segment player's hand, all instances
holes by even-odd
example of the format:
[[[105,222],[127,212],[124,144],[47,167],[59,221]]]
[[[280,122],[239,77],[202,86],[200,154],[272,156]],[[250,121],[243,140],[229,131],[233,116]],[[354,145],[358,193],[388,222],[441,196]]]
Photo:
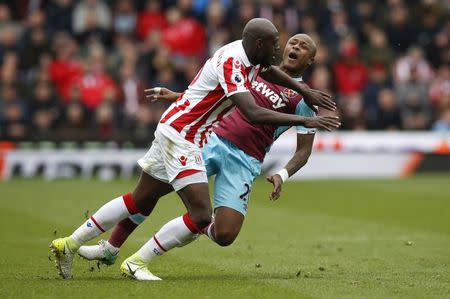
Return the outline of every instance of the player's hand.
[[[270,200],[273,201],[277,200],[280,196],[280,195],[282,188],[282,184],[283,182],[281,176],[278,174],[277,174],[270,176],[266,177],[267,181],[273,184],[273,189],[269,197]]]
[[[335,111],[336,109],[336,104],[333,100],[331,96],[331,95],[328,94],[319,90],[314,89],[310,89],[305,93],[303,93],[304,100],[307,105],[314,111],[317,113],[318,111],[317,106],[324,108],[331,111]]]
[[[314,117],[308,117],[305,122],[303,126],[310,128],[318,128],[323,129],[329,131],[331,131],[338,128],[341,124],[339,120],[339,117],[335,116],[318,116]]]
[[[172,91],[166,88],[162,87],[155,87],[153,88],[144,90],[144,94],[146,99],[151,101],[152,102],[163,100],[171,101],[175,101],[178,97],[178,93]]]

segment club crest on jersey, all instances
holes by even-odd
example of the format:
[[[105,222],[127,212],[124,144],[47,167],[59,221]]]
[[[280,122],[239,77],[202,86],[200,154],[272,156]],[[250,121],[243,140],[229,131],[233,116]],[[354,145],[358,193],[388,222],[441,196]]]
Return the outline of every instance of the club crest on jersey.
[[[233,60],[233,68],[236,69],[240,69],[241,67],[241,62],[238,60]]]
[[[295,91],[291,89],[286,88],[282,91],[283,93],[287,98],[291,98],[297,95],[297,91],[296,93]]]
[[[182,166],[186,166],[187,162],[187,157],[185,156],[180,156],[178,159]]]

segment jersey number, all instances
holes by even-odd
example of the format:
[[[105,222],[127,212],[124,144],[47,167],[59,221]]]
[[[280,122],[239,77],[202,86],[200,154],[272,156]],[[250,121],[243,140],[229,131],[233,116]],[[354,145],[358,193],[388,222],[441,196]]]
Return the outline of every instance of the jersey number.
[[[250,193],[250,186],[246,183],[245,182],[244,186],[246,189],[246,190],[242,195],[241,193],[240,197],[243,201],[247,201]]]

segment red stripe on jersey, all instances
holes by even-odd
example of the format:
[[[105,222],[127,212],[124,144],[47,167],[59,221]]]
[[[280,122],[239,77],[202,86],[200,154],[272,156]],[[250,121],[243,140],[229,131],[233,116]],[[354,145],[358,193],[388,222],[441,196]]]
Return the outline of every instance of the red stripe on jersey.
[[[185,139],[191,142],[194,142],[195,136],[201,126],[203,126],[207,121],[210,116],[215,110],[218,107],[228,98],[224,97],[223,98],[214,104],[207,113],[205,113],[197,123],[190,128],[186,134]]]
[[[180,111],[181,111],[187,108],[190,104],[189,100],[184,100],[186,101],[182,104],[178,106],[175,106],[172,110],[168,112],[165,116],[165,117],[159,122],[164,123],[174,115]],[[184,93],[184,91],[177,100],[177,101],[181,99],[183,97]]]
[[[223,69],[224,75],[224,81],[226,82],[227,88],[228,93],[230,93],[237,90],[237,88],[236,84],[233,84],[232,81],[233,62],[233,58],[231,57],[224,62],[223,66],[224,70]]]
[[[215,121],[214,121],[209,125],[206,128],[205,126],[205,130],[201,133],[199,144],[202,148],[206,143],[206,137],[213,129],[214,124],[221,121],[223,118],[229,111],[234,106],[230,106],[226,108],[223,111],[219,113]]]
[[[189,113],[186,113],[180,116],[171,123],[171,126],[175,128],[179,133],[186,126],[190,124],[199,118],[204,114],[208,112],[209,109],[213,110],[214,104],[224,96],[224,92],[219,83],[215,89],[211,91],[190,110]]]

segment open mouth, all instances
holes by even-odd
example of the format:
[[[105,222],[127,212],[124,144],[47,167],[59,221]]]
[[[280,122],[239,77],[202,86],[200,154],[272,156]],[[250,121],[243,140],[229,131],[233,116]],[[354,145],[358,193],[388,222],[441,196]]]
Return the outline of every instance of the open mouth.
[[[288,56],[290,59],[295,60],[299,57],[298,56],[297,53],[293,52],[290,52]]]

